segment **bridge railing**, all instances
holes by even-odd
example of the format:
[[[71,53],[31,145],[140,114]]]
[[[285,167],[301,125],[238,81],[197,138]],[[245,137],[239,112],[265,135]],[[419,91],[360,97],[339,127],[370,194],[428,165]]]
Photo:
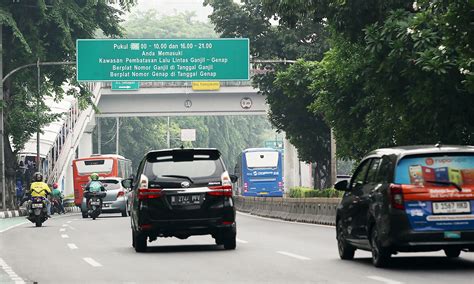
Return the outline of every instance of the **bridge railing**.
[[[48,166],[46,174],[46,181],[51,184],[58,181],[62,174],[64,173],[65,167],[69,166],[69,162],[74,154],[78,145],[83,132],[89,121],[88,121],[94,111],[91,105],[86,109],[81,111],[76,100],[76,102],[71,107],[67,115],[63,125],[56,139],[47,156]],[[86,87],[93,95],[92,101],[96,105],[100,97],[100,84],[94,83],[87,83]]]

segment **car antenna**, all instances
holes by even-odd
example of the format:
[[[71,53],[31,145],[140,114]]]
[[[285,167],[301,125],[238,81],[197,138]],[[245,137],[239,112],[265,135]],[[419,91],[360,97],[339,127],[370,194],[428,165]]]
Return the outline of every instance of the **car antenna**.
[[[184,150],[182,149],[184,149],[184,145],[182,144],[180,147],[180,149]]]

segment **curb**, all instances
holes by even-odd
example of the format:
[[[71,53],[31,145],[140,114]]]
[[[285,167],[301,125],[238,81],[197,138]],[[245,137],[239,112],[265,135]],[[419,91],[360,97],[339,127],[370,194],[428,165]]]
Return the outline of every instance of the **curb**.
[[[26,216],[26,212],[27,213],[25,208],[21,208],[18,210],[14,210],[0,211],[0,219],[4,219],[16,217]],[[72,213],[81,212],[79,207],[74,206],[72,207],[65,207],[65,211],[69,213]]]

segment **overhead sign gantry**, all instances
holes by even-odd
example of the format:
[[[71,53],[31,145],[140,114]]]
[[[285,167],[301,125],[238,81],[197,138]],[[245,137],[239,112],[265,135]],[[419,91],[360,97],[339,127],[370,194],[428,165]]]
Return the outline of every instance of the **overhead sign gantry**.
[[[77,44],[77,81],[214,81],[249,80],[249,39],[135,39],[78,39]]]

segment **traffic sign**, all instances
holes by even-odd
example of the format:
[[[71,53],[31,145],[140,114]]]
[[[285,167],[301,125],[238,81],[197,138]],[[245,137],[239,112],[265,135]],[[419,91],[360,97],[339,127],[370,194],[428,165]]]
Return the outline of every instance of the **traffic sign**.
[[[278,149],[283,149],[283,144],[284,144],[282,140],[266,140],[268,141],[264,141],[264,143],[265,147],[269,148]]]
[[[249,39],[243,39],[110,39],[80,39],[76,41],[77,49],[77,81],[214,81],[249,80]]]
[[[111,90],[126,91],[135,90],[139,90],[140,86],[140,83],[138,82],[112,82],[111,86]]]

